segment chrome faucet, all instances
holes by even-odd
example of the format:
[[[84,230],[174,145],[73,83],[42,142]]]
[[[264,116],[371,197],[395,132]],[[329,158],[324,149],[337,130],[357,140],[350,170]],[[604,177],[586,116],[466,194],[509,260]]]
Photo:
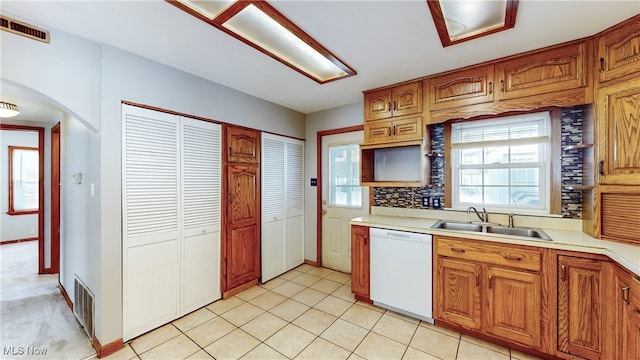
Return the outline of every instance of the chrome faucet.
[[[483,208],[482,215],[481,215],[475,207],[470,207],[467,209],[467,213],[470,214],[472,209],[478,217],[482,222],[488,222],[488,213],[487,213],[485,208]]]

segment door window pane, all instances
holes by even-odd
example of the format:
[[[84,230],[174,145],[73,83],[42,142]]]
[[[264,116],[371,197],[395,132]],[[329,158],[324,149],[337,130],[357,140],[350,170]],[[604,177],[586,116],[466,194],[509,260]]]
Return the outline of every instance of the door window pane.
[[[345,145],[339,145],[329,146],[329,204],[336,206],[362,206],[361,188],[359,184],[360,178],[360,152],[358,144],[347,144]]]

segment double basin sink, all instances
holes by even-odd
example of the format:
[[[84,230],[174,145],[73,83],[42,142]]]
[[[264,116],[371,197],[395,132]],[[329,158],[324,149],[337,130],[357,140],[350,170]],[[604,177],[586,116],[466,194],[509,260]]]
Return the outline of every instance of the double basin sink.
[[[491,223],[456,222],[452,221],[438,220],[431,228],[436,229],[440,229],[456,231],[466,231],[471,232],[491,234],[513,236],[522,237],[535,240],[540,240],[553,241],[545,232],[540,229],[535,228],[515,227],[509,227]]]

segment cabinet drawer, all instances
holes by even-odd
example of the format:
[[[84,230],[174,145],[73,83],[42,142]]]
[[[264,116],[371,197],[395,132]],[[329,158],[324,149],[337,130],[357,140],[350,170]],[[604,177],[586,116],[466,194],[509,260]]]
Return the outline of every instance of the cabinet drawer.
[[[438,237],[437,246],[437,255],[463,259],[486,263],[511,267],[521,269],[536,271],[540,271],[541,267],[541,255],[539,251],[519,248],[508,245],[496,245],[446,238]]]

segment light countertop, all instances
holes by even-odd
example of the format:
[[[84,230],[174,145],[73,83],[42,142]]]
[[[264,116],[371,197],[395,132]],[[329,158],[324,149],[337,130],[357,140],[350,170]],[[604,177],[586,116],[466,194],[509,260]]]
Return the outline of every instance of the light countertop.
[[[553,241],[537,240],[511,236],[462,231],[457,231],[431,228],[439,219],[434,218],[403,216],[397,216],[385,214],[371,214],[349,220],[350,224],[397,230],[465,238],[469,239],[490,241],[563,250],[583,252],[605,255],[635,274],[640,277],[640,246],[636,246],[604,240],[595,239],[580,231],[534,226],[543,230]]]

